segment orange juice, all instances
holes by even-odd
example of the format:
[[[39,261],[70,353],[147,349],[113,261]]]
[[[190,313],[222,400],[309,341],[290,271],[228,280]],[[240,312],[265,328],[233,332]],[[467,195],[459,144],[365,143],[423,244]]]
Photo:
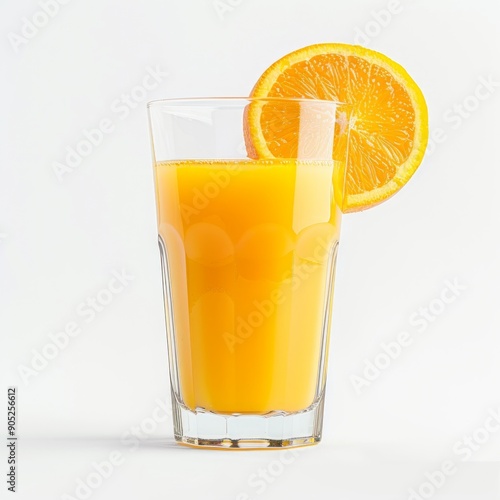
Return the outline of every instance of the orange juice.
[[[276,411],[290,412],[303,410],[315,402],[324,385],[322,356],[326,346],[322,343],[324,329],[328,329],[330,307],[325,307],[325,301],[330,301],[329,287],[340,229],[340,211],[332,184],[334,161],[266,160],[202,161],[162,161],[155,166],[159,232],[162,241],[169,278],[168,321],[174,341],[172,348],[178,365],[178,398],[189,409],[203,409],[220,413],[247,413],[260,414]]]

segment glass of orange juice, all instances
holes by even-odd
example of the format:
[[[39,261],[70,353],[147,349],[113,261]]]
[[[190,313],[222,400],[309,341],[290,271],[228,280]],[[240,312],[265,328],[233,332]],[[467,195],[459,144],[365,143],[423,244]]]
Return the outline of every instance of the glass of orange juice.
[[[277,448],[317,443],[321,440],[330,324],[336,256],[338,246],[349,127],[349,106],[331,101],[296,99],[217,98],[213,99],[178,99],[155,101],[148,105],[152,141],[160,254],[162,266],[175,439],[184,444],[228,448]]]

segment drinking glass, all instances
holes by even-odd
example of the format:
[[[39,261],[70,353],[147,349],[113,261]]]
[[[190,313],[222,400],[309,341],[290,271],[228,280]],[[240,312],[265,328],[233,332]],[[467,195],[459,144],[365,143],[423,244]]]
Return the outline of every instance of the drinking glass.
[[[201,98],[161,100],[148,103],[155,183],[159,242],[162,271],[175,439],[184,444],[230,448],[279,448],[317,443],[321,440],[333,289],[346,167],[350,109],[346,104],[312,99]]]

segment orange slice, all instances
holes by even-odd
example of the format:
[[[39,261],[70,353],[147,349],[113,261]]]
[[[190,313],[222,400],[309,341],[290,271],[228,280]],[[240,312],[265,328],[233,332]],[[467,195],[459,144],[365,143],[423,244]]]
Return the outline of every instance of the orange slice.
[[[345,102],[352,105],[352,116],[350,122],[349,149],[345,189],[342,208],[344,212],[358,211],[377,205],[391,196],[407,183],[423,159],[428,139],[428,120],[427,107],[422,92],[403,67],[382,54],[359,46],[333,43],[314,45],[300,49],[285,56],[269,67],[260,78],[251,93],[251,97],[268,98],[272,97],[309,98]],[[277,135],[284,133],[281,127],[262,125],[272,123],[273,105],[271,100],[257,112],[247,112],[247,140],[250,156],[292,158],[297,149],[296,141],[282,140]]]

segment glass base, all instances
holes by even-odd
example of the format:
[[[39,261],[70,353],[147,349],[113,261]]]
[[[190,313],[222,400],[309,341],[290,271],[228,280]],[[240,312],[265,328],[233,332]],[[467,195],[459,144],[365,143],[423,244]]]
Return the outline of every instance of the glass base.
[[[318,401],[303,411],[291,413],[280,411],[273,412],[262,415],[236,414],[219,414],[199,408],[195,411],[190,410],[178,402],[176,396],[172,394],[174,429],[175,440],[180,443],[200,447],[213,447],[223,449],[262,449],[285,448],[312,445],[320,442],[322,432],[324,397],[324,390]]]

